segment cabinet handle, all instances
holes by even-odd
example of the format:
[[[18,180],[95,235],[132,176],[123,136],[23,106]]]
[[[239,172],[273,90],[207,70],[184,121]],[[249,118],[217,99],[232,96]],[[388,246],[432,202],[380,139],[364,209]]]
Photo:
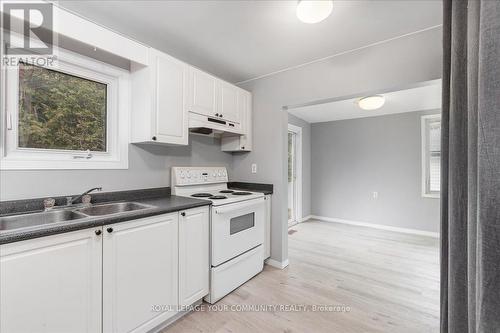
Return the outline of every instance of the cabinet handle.
[[[181,216],[185,217],[183,216],[186,216],[186,214],[187,213],[183,212],[182,211]]]
[[[107,232],[110,233],[114,232],[113,231],[113,229],[114,228],[111,227],[107,228]]]
[[[102,232],[100,231],[102,230],[97,229],[99,230],[95,230],[95,234],[99,236],[99,234],[100,236]]]

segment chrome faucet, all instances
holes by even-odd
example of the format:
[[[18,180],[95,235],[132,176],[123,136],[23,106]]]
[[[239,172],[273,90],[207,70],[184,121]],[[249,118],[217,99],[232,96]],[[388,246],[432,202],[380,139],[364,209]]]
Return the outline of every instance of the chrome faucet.
[[[86,195],[94,191],[102,191],[102,187],[94,187],[96,188],[92,188],[79,195],[74,197],[74,198],[70,196],[67,197],[67,206],[71,206],[72,205],[81,198],[85,195]]]

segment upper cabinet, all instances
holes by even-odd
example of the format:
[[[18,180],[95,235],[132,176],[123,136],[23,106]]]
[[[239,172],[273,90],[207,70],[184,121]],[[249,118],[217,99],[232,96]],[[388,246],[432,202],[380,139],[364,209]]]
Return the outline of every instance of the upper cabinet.
[[[189,71],[188,103],[187,110],[191,112],[232,122],[239,123],[243,120],[238,105],[238,93],[241,89],[231,84],[199,70],[191,67]]]
[[[222,151],[250,151],[252,146],[251,137],[252,120],[251,103],[251,96],[249,92],[184,63],[157,50],[150,49],[148,66],[132,64],[131,68],[132,92],[132,143],[152,143],[182,145],[188,145],[189,127],[207,127],[217,129],[222,135]],[[228,127],[224,128],[225,123]]]
[[[243,131],[243,135],[227,135],[222,137],[221,142],[221,150],[226,152],[251,151],[252,149],[252,97],[251,93],[243,89],[237,88],[237,105],[238,113],[240,117]]]
[[[228,83],[218,80],[218,90],[219,88],[218,97],[219,98],[218,109],[219,117],[225,120],[231,121],[235,122],[240,123],[241,119],[240,110],[238,107],[238,93],[240,89],[237,87]]]
[[[216,93],[217,89],[217,79],[210,75],[194,68],[190,68],[189,73],[188,103],[188,111],[197,113],[208,116],[218,116],[217,107],[217,97]]]
[[[150,49],[150,65],[146,67],[140,66],[132,66],[132,142],[137,143],[147,142],[154,143],[184,145],[188,145],[188,115],[186,105],[188,88],[188,65],[164,53]]]

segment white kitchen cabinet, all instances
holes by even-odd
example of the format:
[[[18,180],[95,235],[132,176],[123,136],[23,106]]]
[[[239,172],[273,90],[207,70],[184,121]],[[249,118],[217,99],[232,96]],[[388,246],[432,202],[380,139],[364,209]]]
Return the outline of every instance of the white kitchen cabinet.
[[[171,317],[175,315],[178,302],[178,213],[173,213],[116,224],[104,227],[103,234],[103,331],[107,333],[140,332],[147,332]],[[153,306],[172,306],[173,309],[164,308],[160,311],[153,311]]]
[[[219,113],[217,109],[217,95],[218,91],[217,87],[218,83],[218,79],[210,75],[190,66],[189,73],[188,102],[188,111],[208,116],[215,117]]]
[[[31,332],[46,333],[84,333],[101,332],[102,272],[102,235],[95,234],[101,232],[101,228],[93,228],[68,233],[33,239],[0,246],[0,332],[19,333]]]
[[[265,221],[264,234],[265,232],[264,239],[264,247],[263,245],[264,251],[263,250],[264,255],[264,259],[266,259],[270,257],[271,247],[271,218],[272,214],[271,209],[272,205],[271,200],[272,195],[265,195]]]
[[[183,145],[188,145],[188,114],[187,110],[188,78],[188,65],[168,55],[150,48],[150,64],[146,67],[136,65],[132,67],[132,143],[153,143]]]
[[[221,150],[227,152],[252,151],[252,97],[251,93],[245,90],[238,88],[238,92],[237,96],[238,104],[237,102],[239,112],[241,119],[241,123],[244,135],[226,135],[222,137],[221,142]]]
[[[220,80],[218,80],[218,95],[219,101],[217,104],[219,117],[225,120],[240,123],[241,119],[240,120],[239,96],[239,92],[241,89],[233,85]]]
[[[179,219],[179,304],[183,306],[188,306],[201,299],[209,292],[209,207],[202,207],[181,211]]]

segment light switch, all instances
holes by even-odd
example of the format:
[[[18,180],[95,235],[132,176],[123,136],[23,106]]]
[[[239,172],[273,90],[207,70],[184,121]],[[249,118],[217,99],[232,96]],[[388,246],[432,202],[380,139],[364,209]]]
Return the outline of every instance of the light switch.
[[[255,164],[252,164],[251,168],[251,172],[255,174],[256,172],[257,174],[257,164],[253,163]]]
[[[378,199],[378,197],[379,193],[375,191],[375,192],[372,193],[372,195],[374,199]]]

